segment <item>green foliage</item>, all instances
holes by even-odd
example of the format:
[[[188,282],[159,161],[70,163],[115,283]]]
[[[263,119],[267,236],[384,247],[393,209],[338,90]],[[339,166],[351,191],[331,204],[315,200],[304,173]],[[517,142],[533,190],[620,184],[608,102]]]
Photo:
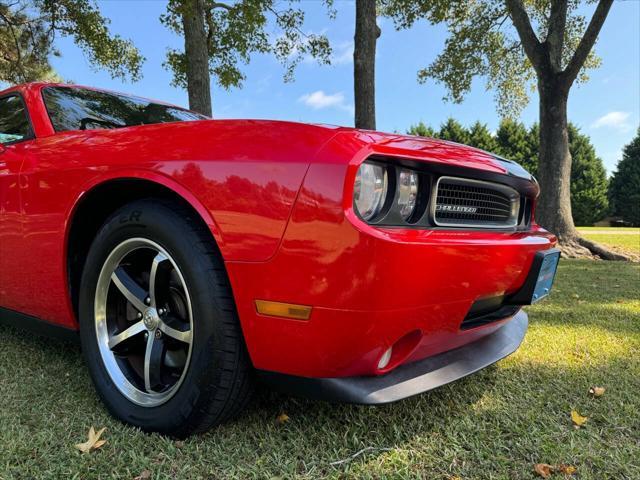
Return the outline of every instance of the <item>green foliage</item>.
[[[411,28],[417,21],[424,19],[434,24],[446,23],[449,33],[443,51],[432,63],[418,72],[418,80],[422,83],[432,79],[445,85],[449,94],[444,98],[459,104],[471,89],[473,77],[480,76],[486,78],[486,89],[495,91],[495,98],[499,113],[503,116],[514,117],[528,104],[530,92],[535,89],[536,75],[533,67],[526,55],[521,40],[512,25],[504,1],[480,0],[472,2],[465,0],[382,0],[382,12],[393,19],[396,28],[401,29]],[[566,67],[586,29],[586,19],[580,12],[580,0],[568,1],[567,21],[562,51],[560,68]],[[552,1],[546,0],[529,0],[523,2],[541,42],[545,42],[549,34],[549,21]],[[581,70],[578,81],[587,81],[586,70],[599,66],[601,60],[591,51]]]
[[[589,137],[581,133],[578,128],[570,123],[568,128],[569,138],[569,147],[572,157],[571,180],[571,201],[573,218],[576,225],[582,226],[591,225],[604,217],[609,209],[607,194],[608,188],[608,182],[605,169],[601,159],[597,157],[593,146],[590,141]]]
[[[537,170],[538,144],[538,140],[537,136],[534,138],[524,124],[510,119],[503,119],[500,124],[496,134],[497,152],[499,155],[517,162],[534,174]]]
[[[438,134],[438,138],[458,143],[465,144],[469,144],[469,136],[467,131],[465,127],[461,125],[458,121],[450,117],[443,125],[442,123],[440,130]]]
[[[448,119],[435,136],[431,127],[422,122],[411,127],[407,133],[417,135],[440,138],[467,144],[518,162],[529,171],[536,174],[538,166],[539,126],[536,122],[528,130],[523,123],[507,119],[502,120],[495,135],[492,135],[485,124],[476,121],[469,130],[453,119]],[[569,147],[572,157],[571,190],[571,201],[575,225],[590,225],[603,218],[608,210],[608,200],[607,196],[608,184],[606,172],[601,159],[596,156],[594,148],[588,136],[581,133],[578,128],[569,124]],[[640,207],[640,139],[636,138],[625,150],[626,156],[635,158],[634,167],[629,168],[630,160],[623,166],[625,178],[634,179],[624,184],[624,192],[619,198],[631,198]],[[626,212],[637,211],[630,208],[629,201],[622,200]],[[636,197],[632,195],[635,187]]]
[[[124,39],[117,35],[110,35],[108,28],[109,20],[102,16],[92,0],[19,0],[12,2],[0,2],[0,39],[2,43],[2,55],[0,55],[0,81],[15,83],[37,80],[46,80],[57,79],[49,63],[49,57],[61,55],[52,45],[57,34],[71,37],[94,67],[105,69],[114,78],[138,80],[141,75],[140,69],[144,59],[130,41]]]
[[[626,221],[636,225],[640,225],[640,127],[635,137],[629,144],[624,147],[622,159],[617,163],[617,168],[612,177],[610,187],[610,198],[612,205],[612,210],[614,214],[620,216]]]
[[[409,130],[406,132],[410,135],[420,136],[424,137],[435,138],[437,137],[437,133],[435,131],[432,127],[428,126],[421,121],[418,124],[410,126]]]
[[[498,148],[498,145],[495,138],[489,130],[486,124],[476,121],[471,127],[468,134],[469,138],[469,145],[470,145],[488,152],[497,152]]]
[[[292,8],[293,0],[287,0],[285,8],[281,8],[281,3],[274,0],[243,0],[229,3],[207,0],[205,24],[209,57],[209,70],[222,88],[240,87],[245,79],[241,66],[249,63],[252,53],[273,54],[285,68],[284,81],[292,81],[296,67],[303,58],[311,57],[324,64],[330,63],[331,49],[326,35],[308,34],[302,30],[305,18],[304,13],[301,9]],[[187,88],[185,54],[182,50],[170,49],[164,66],[174,73],[172,85]],[[167,13],[160,18],[162,23],[177,34],[184,35],[181,14],[188,5],[185,0],[170,0],[167,9]],[[332,1],[324,1],[328,6],[330,16],[333,16]],[[275,24],[276,29],[271,28]]]

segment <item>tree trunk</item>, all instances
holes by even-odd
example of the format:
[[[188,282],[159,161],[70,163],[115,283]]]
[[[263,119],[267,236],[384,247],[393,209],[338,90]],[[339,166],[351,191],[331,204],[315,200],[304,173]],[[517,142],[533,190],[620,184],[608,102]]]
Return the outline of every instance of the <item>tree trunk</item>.
[[[541,191],[536,210],[536,216],[538,223],[548,230],[557,235],[560,241],[573,241],[577,236],[572,216],[570,190],[571,163],[572,161],[569,149],[567,110],[568,89],[556,75],[552,74],[547,78],[538,78],[538,87],[540,98],[540,142],[538,176]]]
[[[374,130],[376,126],[375,105],[375,60],[377,39],[380,35],[380,30],[376,22],[376,0],[356,0],[356,20],[354,42],[354,87],[355,109],[355,127]]]
[[[208,116],[212,116],[212,108],[208,50],[207,45],[207,37],[205,27],[205,0],[185,0],[184,8],[182,12],[182,20],[184,32],[185,44],[187,88],[189,101],[189,109]]]

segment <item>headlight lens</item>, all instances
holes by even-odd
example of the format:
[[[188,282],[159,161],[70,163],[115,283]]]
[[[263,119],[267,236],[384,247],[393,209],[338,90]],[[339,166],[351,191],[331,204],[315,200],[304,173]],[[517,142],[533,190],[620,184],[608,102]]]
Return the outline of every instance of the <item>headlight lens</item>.
[[[380,165],[365,162],[359,168],[356,177],[354,188],[354,204],[360,217],[367,221],[375,217],[382,210],[387,195],[388,181],[386,168]]]
[[[415,210],[418,192],[418,174],[414,171],[407,169],[401,169],[399,173],[398,198],[398,207],[401,215],[405,221],[409,219]]]

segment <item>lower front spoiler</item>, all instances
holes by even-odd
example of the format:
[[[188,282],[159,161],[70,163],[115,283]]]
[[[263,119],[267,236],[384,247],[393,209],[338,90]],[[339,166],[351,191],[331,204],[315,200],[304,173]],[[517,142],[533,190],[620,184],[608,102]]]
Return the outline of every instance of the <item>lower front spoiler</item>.
[[[382,404],[396,401],[434,389],[481,370],[514,352],[522,342],[528,326],[528,316],[522,309],[509,321],[496,331],[469,344],[416,362],[400,366],[388,374],[379,376],[332,378],[312,378],[295,376],[267,371],[258,371],[258,377],[274,389],[295,395],[321,400],[361,404]]]

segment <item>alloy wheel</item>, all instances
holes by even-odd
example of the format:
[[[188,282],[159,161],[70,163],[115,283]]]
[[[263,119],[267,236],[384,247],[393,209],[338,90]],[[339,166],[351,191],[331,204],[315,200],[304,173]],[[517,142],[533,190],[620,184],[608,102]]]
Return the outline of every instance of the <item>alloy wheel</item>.
[[[94,306],[96,335],[103,363],[111,379],[123,395],[136,404],[147,407],[154,407],[167,401],[177,392],[188,370],[193,340],[193,316],[189,291],[177,264],[165,249],[153,241],[143,238],[133,238],[122,242],[112,250],[105,261],[98,278]]]

